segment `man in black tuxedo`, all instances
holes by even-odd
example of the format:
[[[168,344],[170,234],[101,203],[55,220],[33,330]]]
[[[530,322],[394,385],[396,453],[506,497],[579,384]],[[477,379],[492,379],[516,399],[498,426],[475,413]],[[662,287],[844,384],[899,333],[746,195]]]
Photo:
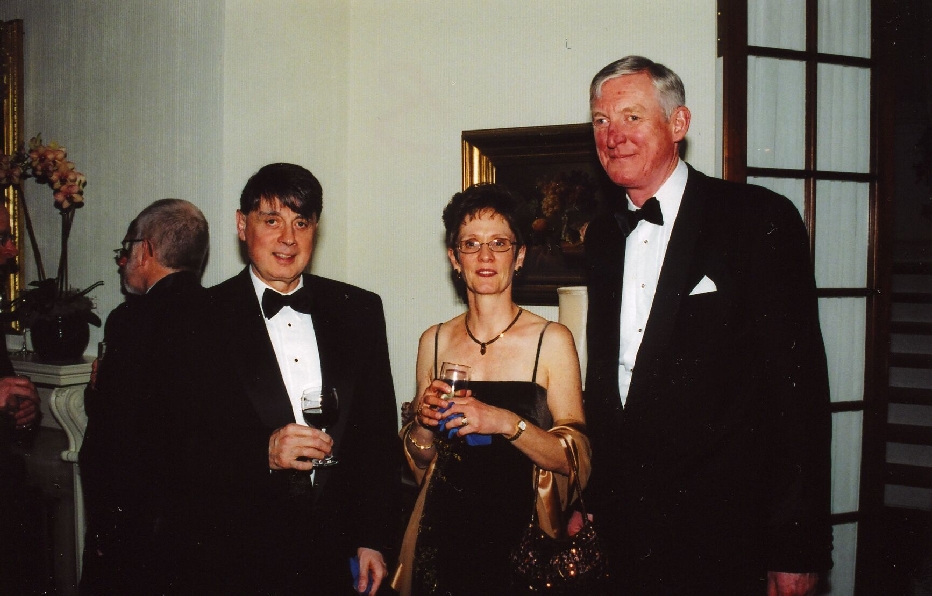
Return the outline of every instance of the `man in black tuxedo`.
[[[606,66],[592,81],[590,100],[597,153],[608,176],[628,193],[622,209],[590,223],[585,236],[589,291],[586,413],[594,452],[589,506],[611,551],[618,591],[639,594],[811,594],[816,588],[818,573],[831,568],[830,483],[830,413],[826,363],[806,231],[792,203],[766,189],[708,178],[679,159],[679,146],[691,123],[682,83],[674,72],[643,57],[631,56]]]
[[[244,242],[250,264],[240,274],[210,289],[212,312],[204,351],[203,396],[190,446],[193,512],[189,526],[195,538],[184,580],[184,591],[207,593],[336,594],[377,589],[387,573],[384,552],[394,543],[400,486],[396,407],[381,300],[377,295],[354,286],[304,273],[311,259],[322,206],[322,189],[316,178],[302,166],[278,163],[262,167],[245,185],[236,217],[239,239]],[[339,399],[339,419],[325,431],[305,426],[299,399],[304,389],[335,386]],[[338,465],[318,468],[312,461],[333,454]],[[356,557],[360,569],[358,583],[352,579],[350,559]]]
[[[129,298],[108,316],[104,334],[105,356],[95,362],[92,382],[84,394],[88,425],[79,456],[87,515],[87,524],[81,594],[161,594],[172,577],[170,561],[174,545],[167,544],[168,503],[175,493],[166,465],[167,438],[173,430],[166,415],[175,400],[179,375],[190,359],[184,348],[189,345],[194,324],[201,318],[196,313],[206,294],[199,281],[208,248],[208,223],[197,206],[179,199],[162,199],[146,207],[130,225],[116,256],[123,287]]]

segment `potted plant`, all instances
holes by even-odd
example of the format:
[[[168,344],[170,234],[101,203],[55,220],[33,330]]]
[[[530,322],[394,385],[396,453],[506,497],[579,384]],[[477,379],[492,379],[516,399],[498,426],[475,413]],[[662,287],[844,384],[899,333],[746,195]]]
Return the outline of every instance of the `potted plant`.
[[[83,205],[86,177],[75,169],[75,164],[67,160],[67,150],[54,142],[44,145],[40,134],[29,141],[28,151],[25,146],[12,155],[0,155],[0,187],[13,186],[17,191],[39,278],[13,302],[14,317],[31,330],[33,345],[40,357],[46,360],[63,360],[81,357],[89,340],[89,324],[100,326],[100,318],[93,312],[94,304],[86,295],[104,282],[100,281],[83,290],[72,289],[68,283],[68,242],[76,210]],[[61,249],[56,277],[50,278],[46,276],[25,196],[24,181],[33,177],[37,183],[48,185],[53,191],[54,204],[61,217]]]

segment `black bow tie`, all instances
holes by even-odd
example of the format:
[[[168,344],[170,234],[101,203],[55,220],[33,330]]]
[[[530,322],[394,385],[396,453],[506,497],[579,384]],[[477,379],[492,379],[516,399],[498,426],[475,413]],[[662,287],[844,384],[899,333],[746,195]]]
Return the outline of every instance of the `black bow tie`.
[[[271,289],[266,288],[262,296],[262,310],[266,318],[270,319],[276,315],[283,307],[288,306],[294,310],[301,313],[310,314],[311,310],[311,292],[305,287],[303,287],[292,294],[286,295],[281,294]]]
[[[635,228],[639,221],[643,220],[659,226],[663,226],[663,217],[660,204],[656,197],[652,197],[646,201],[640,209],[634,211],[628,210],[616,213],[616,218],[620,227],[627,237]]]

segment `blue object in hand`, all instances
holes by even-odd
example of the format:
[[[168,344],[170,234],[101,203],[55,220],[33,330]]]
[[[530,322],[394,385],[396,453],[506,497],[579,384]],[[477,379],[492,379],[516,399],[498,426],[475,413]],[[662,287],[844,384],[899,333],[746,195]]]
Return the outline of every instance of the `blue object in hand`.
[[[356,591],[358,587],[360,569],[358,556],[354,556],[349,559],[351,573],[353,580],[353,590]],[[366,589],[362,594],[367,595],[369,594],[372,586],[372,579],[370,575]]]
[[[471,446],[483,446],[491,444],[493,438],[489,435],[472,433],[465,436],[467,444]],[[464,416],[462,413],[456,413],[442,419],[439,424],[439,431],[448,433],[447,438],[451,439],[458,434],[459,427],[451,429],[447,432],[446,425],[447,421]],[[452,407],[453,403],[452,401],[438,411],[442,413]]]

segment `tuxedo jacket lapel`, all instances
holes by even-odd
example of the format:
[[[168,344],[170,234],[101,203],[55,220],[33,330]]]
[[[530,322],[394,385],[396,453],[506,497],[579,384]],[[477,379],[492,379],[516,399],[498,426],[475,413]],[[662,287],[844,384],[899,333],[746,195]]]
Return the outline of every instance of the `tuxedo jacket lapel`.
[[[683,299],[702,277],[702,271],[697,265],[697,244],[703,220],[702,184],[699,174],[690,167],[687,183],[666,252],[651,309],[637,357],[627,404],[638,401],[638,387],[650,377],[655,363],[665,351],[675,326],[677,314]]]
[[[248,271],[244,270],[236,279],[236,299],[225,301],[223,307],[227,310],[221,314],[224,318],[223,327],[226,331],[229,348],[227,352],[234,361],[232,370],[238,370],[245,391],[263,424],[273,429],[295,422],[294,415],[262,314]]]

